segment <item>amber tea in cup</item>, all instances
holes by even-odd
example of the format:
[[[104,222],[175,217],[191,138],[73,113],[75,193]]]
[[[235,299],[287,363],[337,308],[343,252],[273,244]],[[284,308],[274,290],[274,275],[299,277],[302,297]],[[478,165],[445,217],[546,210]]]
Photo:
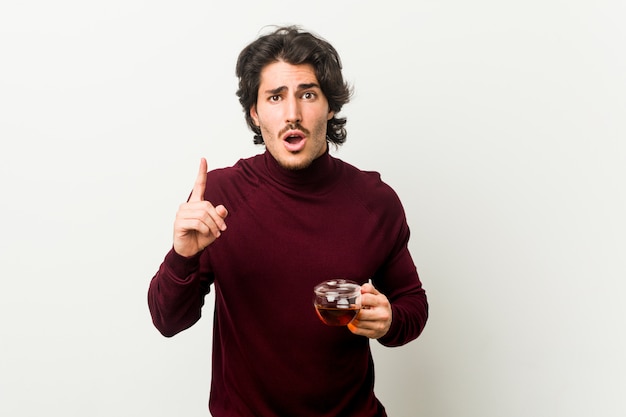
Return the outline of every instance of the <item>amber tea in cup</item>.
[[[343,326],[349,324],[356,316],[359,312],[361,307],[361,288],[359,284],[353,281],[342,279],[333,279],[322,282],[314,287],[314,305],[317,313],[322,322],[330,326]]]

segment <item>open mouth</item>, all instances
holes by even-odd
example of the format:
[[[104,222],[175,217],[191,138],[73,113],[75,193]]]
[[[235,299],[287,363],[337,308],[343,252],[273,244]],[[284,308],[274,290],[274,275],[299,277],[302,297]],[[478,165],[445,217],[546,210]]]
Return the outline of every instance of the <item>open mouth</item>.
[[[287,150],[291,152],[296,152],[301,151],[304,147],[306,141],[306,137],[304,133],[298,130],[291,130],[286,132],[283,138],[284,144]]]
[[[291,134],[291,135],[286,136],[284,140],[289,143],[292,144],[293,144],[297,143],[303,139],[304,139],[304,135],[298,134]]]

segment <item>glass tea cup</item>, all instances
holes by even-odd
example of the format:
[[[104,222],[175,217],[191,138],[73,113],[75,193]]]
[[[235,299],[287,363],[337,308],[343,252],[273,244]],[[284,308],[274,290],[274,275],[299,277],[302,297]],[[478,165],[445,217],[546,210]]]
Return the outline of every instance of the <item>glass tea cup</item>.
[[[350,323],[357,315],[361,308],[361,288],[359,284],[353,281],[342,279],[332,279],[320,283],[314,287],[314,305],[317,313],[321,321],[330,326],[344,326]]]

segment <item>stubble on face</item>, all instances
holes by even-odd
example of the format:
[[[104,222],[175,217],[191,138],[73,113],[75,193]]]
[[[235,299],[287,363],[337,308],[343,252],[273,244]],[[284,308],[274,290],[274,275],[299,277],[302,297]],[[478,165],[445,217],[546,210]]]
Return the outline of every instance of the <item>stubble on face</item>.
[[[282,167],[289,170],[299,170],[307,168],[316,159],[325,153],[328,147],[326,135],[328,121],[333,117],[333,112],[329,111],[327,100],[319,86],[313,67],[307,64],[294,65],[279,61],[266,66],[262,72],[258,99],[250,114],[259,128],[267,150]]]
[[[282,168],[293,171],[300,170],[307,168],[313,163],[313,161],[325,153],[327,149],[326,133],[327,125],[326,123],[315,125],[312,131],[303,127],[300,123],[288,124],[279,131],[278,135],[274,138],[272,132],[260,121],[259,125],[265,144],[266,148]],[[284,152],[282,148],[282,137],[291,130],[298,130],[306,135],[308,148],[295,152]]]

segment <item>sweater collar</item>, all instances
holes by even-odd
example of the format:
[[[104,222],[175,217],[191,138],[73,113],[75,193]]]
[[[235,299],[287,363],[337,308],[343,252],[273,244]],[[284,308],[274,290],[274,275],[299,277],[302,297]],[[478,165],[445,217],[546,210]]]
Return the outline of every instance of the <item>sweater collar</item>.
[[[283,186],[291,189],[306,190],[317,190],[330,185],[334,177],[336,177],[335,172],[337,168],[335,158],[331,157],[327,148],[326,152],[314,160],[309,167],[298,170],[289,170],[282,167],[270,153],[267,149],[264,154],[265,165],[271,179]]]

